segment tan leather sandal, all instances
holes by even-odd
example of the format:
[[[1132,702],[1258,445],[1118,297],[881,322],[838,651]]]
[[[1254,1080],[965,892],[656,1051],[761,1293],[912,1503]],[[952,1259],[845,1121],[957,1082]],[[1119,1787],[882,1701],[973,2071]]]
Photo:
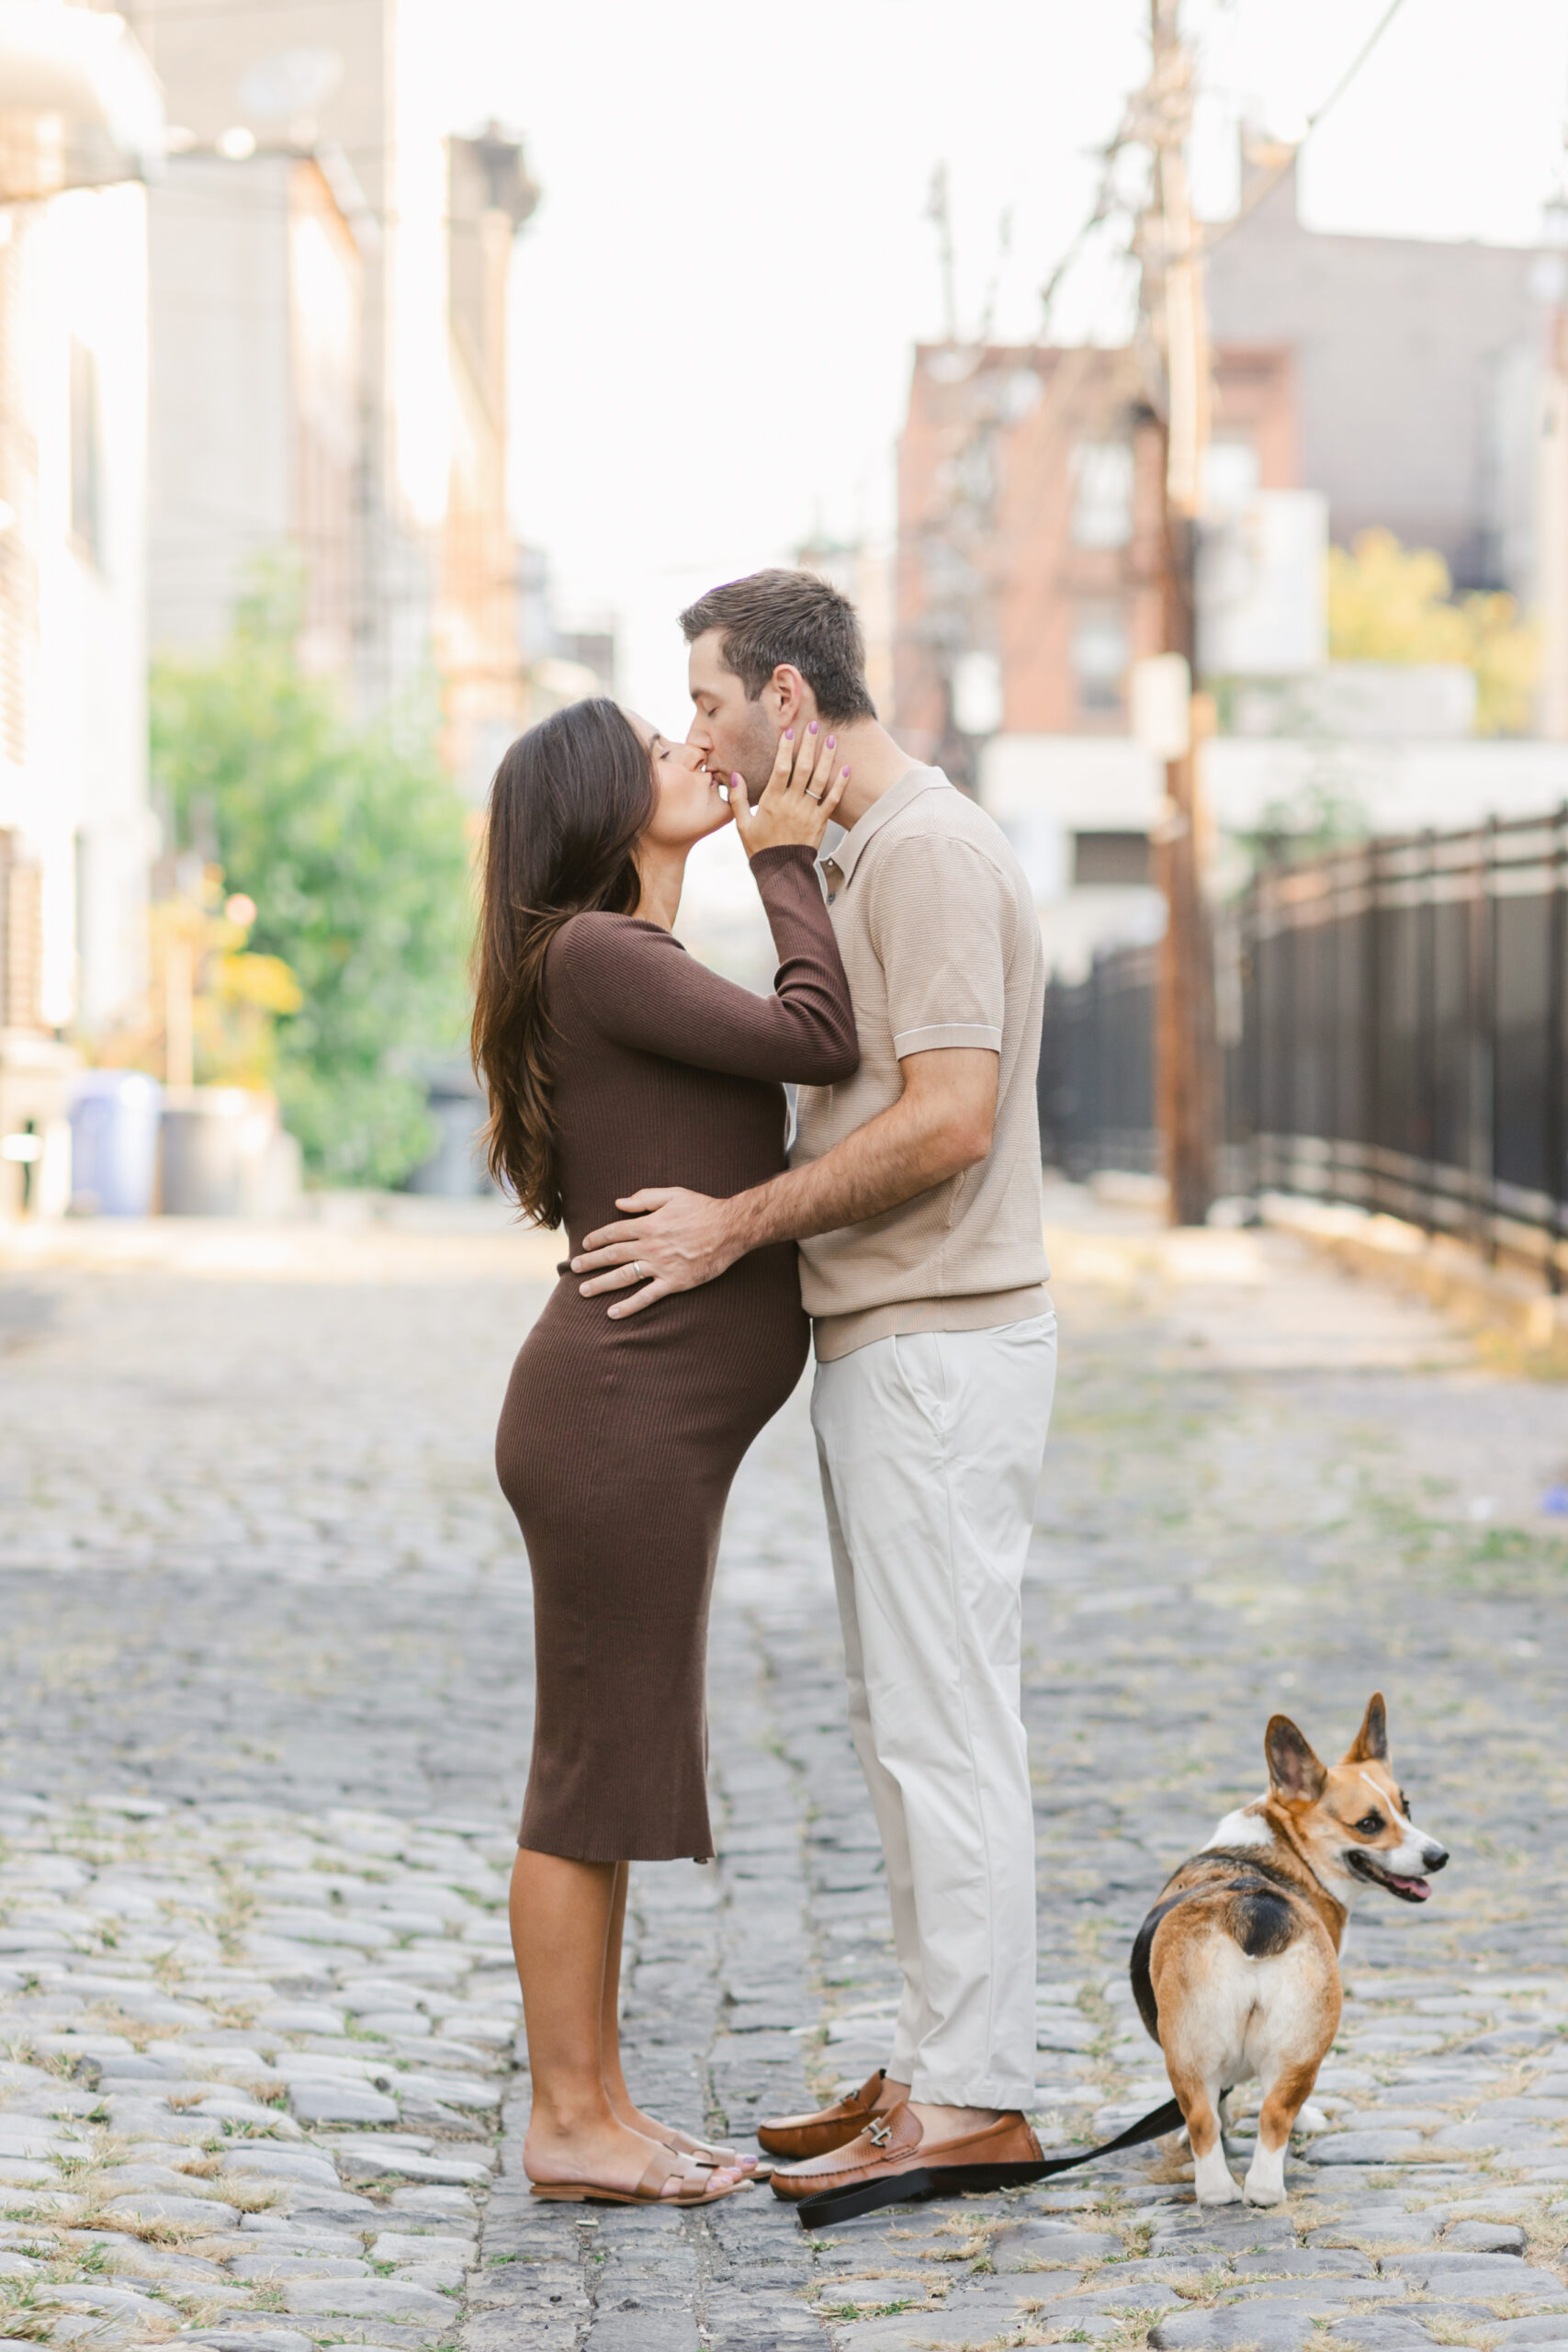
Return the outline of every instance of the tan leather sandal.
[[[757,2167],[757,2158],[723,2144],[707,2143],[694,2138],[675,2127],[665,2126],[660,2129],[661,2144],[687,2156],[700,2165],[712,2168],[733,2167],[752,2171]]]
[[[589,2182],[531,2183],[531,2196],[542,2201],[599,2201],[627,2205],[657,2205],[686,2207],[715,2202],[751,2185],[749,2176],[723,2188],[710,2183],[689,2159],[661,2145],[657,2148],[634,2189],[628,2190]],[[661,2193],[666,2183],[679,2177],[690,2184],[687,2191],[667,2196]]]

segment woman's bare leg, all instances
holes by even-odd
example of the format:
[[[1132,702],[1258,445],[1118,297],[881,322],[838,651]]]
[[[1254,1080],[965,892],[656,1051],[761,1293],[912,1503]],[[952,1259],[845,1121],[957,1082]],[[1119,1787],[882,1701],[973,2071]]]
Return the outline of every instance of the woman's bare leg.
[[[655,2142],[618,2119],[606,2088],[604,2024],[606,1979],[618,1984],[620,1932],[625,1903],[625,1864],[582,1862],[519,1849],[511,1883],[511,1928],[523,1996],[534,2098],[523,2160],[531,2179],[543,2183],[581,2180],[626,2190],[635,2188],[654,2153]]]
[[[625,1919],[629,1888],[629,1863],[617,1863],[606,1944],[601,2022],[601,2043],[603,2057],[603,2080],[612,2108],[621,2120],[640,2131],[647,2131],[652,2120],[642,2117],[632,2100],[625,2080],[619,2048],[618,2005]]]
[[[655,2138],[662,2138],[667,2127],[637,2106],[626,2085],[622,2066],[619,2043],[618,2003],[625,1917],[629,1883],[629,1864],[616,1864],[616,1880],[606,1947],[602,2028],[604,2086],[613,2109],[619,2120],[633,2130]],[[745,2157],[741,2168],[755,2170],[756,2158]]]

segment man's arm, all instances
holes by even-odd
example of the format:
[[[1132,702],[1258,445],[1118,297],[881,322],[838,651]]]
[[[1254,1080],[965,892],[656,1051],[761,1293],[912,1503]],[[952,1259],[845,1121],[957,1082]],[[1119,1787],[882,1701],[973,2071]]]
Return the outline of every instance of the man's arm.
[[[588,1235],[571,1271],[593,1275],[581,1285],[584,1296],[642,1283],[635,1296],[609,1307],[610,1316],[623,1318],[668,1295],[709,1282],[756,1247],[840,1229],[893,1208],[983,1160],[990,1150],[998,1090],[998,1055],[987,1049],[943,1048],[909,1056],[899,1064],[905,1090],[897,1102],[844,1138],[819,1159],[729,1199],[715,1199],[684,1190],[650,1188],[616,1202],[631,1216]]]

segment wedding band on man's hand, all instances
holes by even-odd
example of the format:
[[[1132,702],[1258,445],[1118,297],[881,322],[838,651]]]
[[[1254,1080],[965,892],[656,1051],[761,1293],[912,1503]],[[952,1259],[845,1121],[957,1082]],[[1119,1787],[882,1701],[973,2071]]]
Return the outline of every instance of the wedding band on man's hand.
[[[643,1278],[644,1271],[640,1261],[634,1261],[632,1264],[632,1271],[636,1278],[639,1280]]]

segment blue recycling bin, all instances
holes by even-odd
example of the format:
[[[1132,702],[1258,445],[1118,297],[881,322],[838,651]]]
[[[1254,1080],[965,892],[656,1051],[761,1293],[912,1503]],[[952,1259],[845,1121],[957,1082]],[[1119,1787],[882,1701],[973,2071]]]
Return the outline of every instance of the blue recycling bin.
[[[158,1081],[140,1072],[112,1069],[91,1069],[75,1074],[68,1088],[68,1115],[72,1136],[72,1204],[78,1212],[119,1216],[143,1216],[151,1214],[156,1175],[163,1090]]]

